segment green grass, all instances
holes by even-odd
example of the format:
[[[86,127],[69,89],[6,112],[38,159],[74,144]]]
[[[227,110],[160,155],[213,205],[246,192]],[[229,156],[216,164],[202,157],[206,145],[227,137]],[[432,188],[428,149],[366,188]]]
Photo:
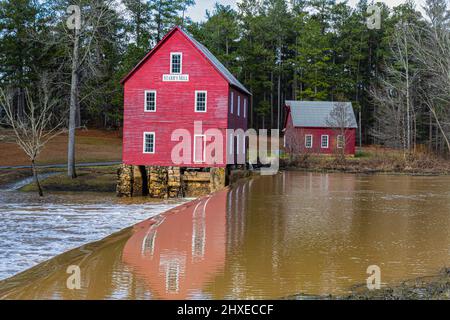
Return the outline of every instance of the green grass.
[[[78,170],[78,177],[74,179],[69,178],[65,173],[65,172],[58,175],[47,178],[41,182],[44,191],[51,192],[115,192],[117,180],[117,166],[110,167],[84,168]],[[36,192],[37,188],[34,183],[21,188],[21,191],[26,192]]]
[[[369,158],[373,155],[371,153],[363,151],[364,150],[357,150],[355,154],[355,158]]]

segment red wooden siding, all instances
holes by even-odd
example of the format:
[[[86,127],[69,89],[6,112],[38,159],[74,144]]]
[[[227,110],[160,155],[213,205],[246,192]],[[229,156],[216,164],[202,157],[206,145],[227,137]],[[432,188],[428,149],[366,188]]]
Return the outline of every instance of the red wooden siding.
[[[203,121],[203,132],[195,132],[195,134],[202,134],[208,129],[221,129],[225,138],[225,129],[230,128],[241,128],[246,129],[248,116],[244,120],[242,110],[240,117],[229,116],[230,109],[229,104],[230,90],[234,90],[236,102],[238,91],[231,88],[228,82],[183,33],[177,29],[159,45],[151,57],[138,67],[131,76],[127,78],[124,84],[124,137],[123,160],[125,164],[138,165],[173,166],[171,155],[173,147],[180,142],[171,142],[171,134],[178,129],[185,129],[190,132],[193,146],[194,135],[194,121]],[[181,52],[183,56],[182,74],[189,75],[189,82],[162,82],[163,74],[170,74],[170,58],[172,52]],[[155,132],[155,154],[143,154],[143,132]],[[195,91],[207,91],[207,113],[195,112]],[[156,90],[156,112],[144,112],[145,90]],[[200,167],[206,167],[211,165],[193,162],[194,153],[191,149],[191,163],[185,166]],[[246,96],[249,106],[249,96],[241,93],[241,104]],[[225,139],[223,152],[225,156],[227,143]],[[226,165],[226,158],[223,164],[218,164],[219,168]]]
[[[294,127],[290,113],[289,112],[286,125],[285,138],[285,147],[288,152],[297,153],[333,154],[336,153],[337,147],[337,137],[340,133],[336,130],[331,128],[320,128]],[[350,155],[354,155],[356,150],[356,129],[346,129],[345,132],[346,141],[345,150],[345,154]],[[305,148],[305,135],[312,135],[313,139],[313,144],[312,148]],[[322,135],[329,135],[329,144],[328,148],[321,148],[321,139]]]

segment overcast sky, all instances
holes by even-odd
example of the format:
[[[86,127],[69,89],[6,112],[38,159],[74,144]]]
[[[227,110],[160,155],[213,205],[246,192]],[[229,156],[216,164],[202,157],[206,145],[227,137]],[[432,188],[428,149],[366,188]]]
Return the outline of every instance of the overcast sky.
[[[196,0],[197,4],[193,7],[189,9],[188,15],[195,21],[200,21],[205,19],[205,10],[211,10],[216,2],[226,5],[231,5],[236,8],[236,3],[240,0]],[[391,7],[392,7],[405,2],[405,0],[385,0],[381,2],[387,3]],[[349,4],[352,5],[356,4],[359,0],[349,0]],[[422,4],[424,0],[415,0],[417,4]]]

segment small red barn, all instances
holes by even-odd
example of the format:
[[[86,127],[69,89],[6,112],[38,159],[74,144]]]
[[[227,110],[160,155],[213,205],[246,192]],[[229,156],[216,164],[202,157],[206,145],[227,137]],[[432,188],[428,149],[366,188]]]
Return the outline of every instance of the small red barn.
[[[287,110],[286,114],[284,134],[284,146],[288,153],[304,153],[327,154],[333,154],[343,149],[347,155],[354,155],[356,147],[356,130],[358,127],[351,102],[334,102],[286,101],[286,106]]]
[[[225,167],[230,161],[226,151],[235,150],[233,157],[246,152],[245,147],[234,137],[226,137],[226,129],[240,129],[247,130],[251,94],[208,49],[179,27],[175,27],[155,46],[121,82],[124,86],[124,109],[123,162],[127,165],[144,166],[220,167]],[[213,165],[205,161],[207,145],[216,140],[206,133],[210,129],[218,129],[224,138],[221,144],[224,158]],[[179,156],[189,159],[181,164],[173,161],[173,151],[182,141],[191,146],[188,151],[184,148]],[[182,138],[184,132],[188,132],[190,135],[189,142]]]

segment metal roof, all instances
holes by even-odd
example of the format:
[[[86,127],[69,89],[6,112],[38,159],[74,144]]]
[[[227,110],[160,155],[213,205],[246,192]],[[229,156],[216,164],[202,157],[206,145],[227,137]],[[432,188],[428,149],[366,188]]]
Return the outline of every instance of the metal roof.
[[[190,34],[186,31],[181,28],[180,27],[180,31],[184,33],[194,44],[211,62],[222,74],[227,80],[230,84],[240,89],[251,96],[251,94],[239,80],[220,62],[204,45],[199,42]]]
[[[319,127],[324,128],[332,126],[333,120],[331,117],[331,113],[337,104],[342,104],[348,114],[348,118],[349,122],[346,128],[358,128],[356,119],[351,102],[340,102],[318,101],[286,101],[286,105],[289,107],[294,127]]]

